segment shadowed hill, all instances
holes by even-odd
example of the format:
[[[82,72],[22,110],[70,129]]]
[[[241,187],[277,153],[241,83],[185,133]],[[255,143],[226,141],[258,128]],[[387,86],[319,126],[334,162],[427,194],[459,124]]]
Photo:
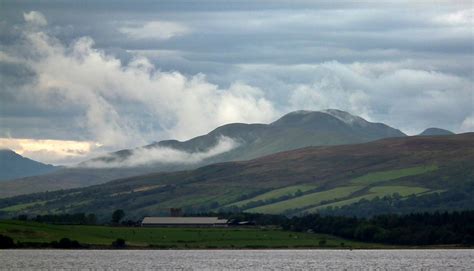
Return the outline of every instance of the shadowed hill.
[[[448,130],[443,129],[439,128],[429,128],[420,133],[420,136],[429,136],[446,135],[453,135],[454,133]]]
[[[54,171],[59,168],[48,164],[44,164],[30,159],[22,156],[9,149],[0,149],[0,181],[2,181],[24,177],[48,173]]]

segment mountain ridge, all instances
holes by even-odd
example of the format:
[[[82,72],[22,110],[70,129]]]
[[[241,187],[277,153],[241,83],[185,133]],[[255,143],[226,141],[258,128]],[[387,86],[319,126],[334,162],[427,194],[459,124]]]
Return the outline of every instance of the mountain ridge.
[[[41,174],[45,174],[59,169],[59,167],[47,164],[42,163],[20,155],[12,150],[8,149],[0,149],[0,182],[19,178],[24,177],[37,175]]]
[[[122,150],[81,163],[78,167],[65,169],[43,176],[34,176],[0,184],[0,197],[5,197],[36,192],[49,191],[100,184],[114,179],[155,172],[167,172],[192,169],[205,165],[229,161],[249,160],[274,153],[311,146],[324,146],[361,143],[389,137],[405,137],[404,132],[381,123],[373,123],[343,111],[332,109],[324,111],[297,111],[286,114],[277,120],[269,124],[256,124],[234,123],[224,125],[216,128],[207,134],[196,137],[186,141],[168,140],[150,144],[140,148]],[[137,159],[126,160],[138,153],[145,157],[160,158],[151,163],[136,165]],[[183,161],[164,162],[159,160],[170,156],[169,151],[173,152],[171,156],[182,157]]]
[[[403,132],[382,123],[377,123],[369,122],[361,118],[340,110],[332,109],[328,109],[323,111],[313,111],[301,110],[288,113],[270,124],[258,124],[234,123],[226,124],[216,128],[208,133],[185,141],[171,140],[166,140],[150,144],[142,147],[148,149],[159,147],[171,147],[175,149],[190,152],[196,152],[209,150],[214,145],[218,142],[219,137],[223,136],[238,140],[247,144],[252,144],[252,149],[255,154],[242,157],[237,157],[237,159],[251,159],[272,153],[309,146],[306,142],[300,144],[296,141],[291,146],[279,146],[274,142],[265,142],[266,145],[274,145],[266,151],[256,152],[254,148],[266,148],[259,142],[254,142],[264,137],[270,137],[274,134],[290,130],[290,132],[284,134],[280,134],[279,137],[289,141],[296,136],[292,134],[290,129],[300,129],[307,133],[319,133],[321,136],[318,143],[316,139],[314,146],[325,145],[337,145],[343,143],[360,143],[387,137],[392,137],[407,136]],[[116,152],[121,159],[132,154],[134,149],[126,149]],[[332,140],[331,135],[340,137],[339,140]],[[373,129],[369,131],[364,131],[367,129]],[[223,155],[228,157],[228,153]],[[110,159],[110,154],[109,156],[105,159]],[[250,150],[244,150],[248,153]],[[104,159],[99,157],[98,160]],[[328,138],[321,138],[324,136]]]

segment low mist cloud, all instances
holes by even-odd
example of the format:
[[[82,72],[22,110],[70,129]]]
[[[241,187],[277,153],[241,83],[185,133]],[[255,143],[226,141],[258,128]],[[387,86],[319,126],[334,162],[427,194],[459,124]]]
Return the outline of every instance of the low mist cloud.
[[[88,161],[79,165],[80,167],[93,168],[104,168],[133,167],[150,165],[155,163],[166,164],[195,164],[201,162],[206,159],[229,151],[235,148],[240,144],[231,138],[222,136],[214,146],[207,150],[202,152],[188,152],[167,147],[140,148],[132,150],[132,155],[123,160],[117,159],[107,162],[106,161],[97,159]],[[116,157],[108,155],[103,157],[104,159],[117,158]]]

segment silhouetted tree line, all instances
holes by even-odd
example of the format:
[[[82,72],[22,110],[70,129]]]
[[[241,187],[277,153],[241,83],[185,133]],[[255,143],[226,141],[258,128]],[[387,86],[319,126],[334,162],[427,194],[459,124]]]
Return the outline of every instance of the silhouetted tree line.
[[[17,248],[49,248],[68,249],[87,248],[87,246],[80,244],[78,241],[67,238],[62,238],[58,241],[46,242],[41,243],[35,242],[15,242],[11,237],[0,234],[0,249]]]
[[[15,242],[11,237],[4,235],[0,234],[0,249],[21,248],[46,248],[69,249],[73,249],[90,248],[90,245],[86,244],[82,244],[75,240],[72,240],[68,238],[62,238],[58,241],[46,242],[19,242],[21,241]],[[111,243],[111,248],[122,249],[127,247],[126,240],[119,238]]]
[[[55,224],[67,224],[88,225],[92,225],[97,224],[97,218],[95,214],[76,213],[74,214],[65,214],[43,215],[38,215],[31,220],[42,223]],[[19,220],[27,220],[27,217],[23,215],[24,216],[19,216]]]
[[[420,213],[404,215],[381,215],[370,218],[323,216],[318,214],[308,215],[300,217],[293,217],[282,224],[283,229],[295,231],[311,231],[322,233],[331,234],[350,239],[353,239],[365,242],[372,242],[402,245],[430,245],[455,244],[474,245],[474,211],[461,211],[463,212],[442,213],[438,212],[432,213]]]
[[[110,224],[105,220],[99,221],[96,215],[92,213],[88,214],[82,213],[76,213],[74,214],[61,214],[39,215],[35,216],[30,219],[28,215],[22,214],[18,216],[13,218],[22,221],[32,221],[49,224],[77,225],[99,225]],[[110,225],[119,226],[141,226],[141,219],[137,220],[128,219],[124,221],[125,213],[122,209],[118,209],[113,212],[111,216]]]

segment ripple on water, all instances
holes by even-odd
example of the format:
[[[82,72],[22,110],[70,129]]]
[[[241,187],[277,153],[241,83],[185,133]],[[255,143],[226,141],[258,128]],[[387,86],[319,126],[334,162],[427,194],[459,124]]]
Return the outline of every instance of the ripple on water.
[[[99,270],[103,269],[140,270],[310,270],[443,270],[474,270],[474,250],[464,250],[324,250],[6,250],[0,251],[0,269],[20,270],[57,269],[90,269]]]

